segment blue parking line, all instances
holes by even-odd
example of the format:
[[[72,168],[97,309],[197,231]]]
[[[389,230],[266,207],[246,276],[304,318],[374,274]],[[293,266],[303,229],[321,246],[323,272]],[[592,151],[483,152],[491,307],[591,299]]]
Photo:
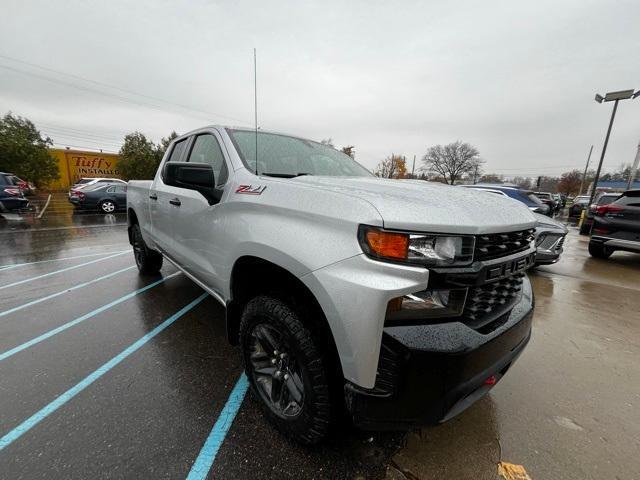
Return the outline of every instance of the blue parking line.
[[[70,260],[74,259],[108,255],[114,253],[123,253],[129,250],[122,250],[120,251],[106,252],[89,254],[58,258],[24,263],[0,265],[0,271],[4,271],[23,266],[25,266],[44,263],[48,263],[66,260]]]
[[[112,255],[76,265],[51,272],[19,281],[4,285],[0,286],[0,290],[11,287],[26,283],[61,273],[92,264],[122,255],[129,251],[124,251]]]
[[[197,305],[209,295],[204,293],[170,317],[151,331],[129,346],[119,354],[97,369],[74,386],[59,396],[50,403],[34,414],[12,430],[0,438],[0,451],[1,451],[48,416],[53,413],[66,403],[120,363],[156,336]]]
[[[56,297],[76,290],[98,282],[107,279],[137,267],[133,266],[127,267],[89,281],[74,286],[29,302],[4,311],[0,313],[0,317],[2,317],[28,307]]]
[[[0,362],[20,352],[55,335],[76,325],[105,311],[110,308],[123,302],[158,285],[175,276],[182,272],[176,272],[119,298],[88,313],[47,332],[31,340],[13,348],[0,354]]]
[[[207,439],[193,465],[187,477],[187,480],[204,480],[214,462],[218,452],[240,408],[248,388],[248,381],[246,376],[243,372],[235,385],[226,403],[214,425]]]

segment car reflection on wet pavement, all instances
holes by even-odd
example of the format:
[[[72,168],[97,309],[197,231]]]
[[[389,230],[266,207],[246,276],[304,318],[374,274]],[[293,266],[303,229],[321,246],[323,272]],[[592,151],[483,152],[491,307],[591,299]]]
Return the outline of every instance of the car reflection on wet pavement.
[[[65,195],[54,195],[41,219],[37,218],[47,198],[36,200],[37,210],[30,218],[0,219],[0,478],[187,478],[242,373],[239,351],[226,343],[223,308],[210,297],[193,304],[204,292],[168,263],[157,277],[138,277],[126,235],[126,215],[75,214]],[[359,432],[345,426],[330,443],[316,448],[303,448],[287,441],[262,419],[257,405],[248,394],[235,417],[230,418],[211,466],[201,474],[210,478],[417,478],[496,479],[499,460],[523,465],[533,479],[640,478],[640,373],[636,365],[640,354],[640,255],[616,253],[608,260],[591,259],[586,250],[587,242],[572,226],[561,262],[530,273],[536,297],[533,338],[520,359],[491,393],[461,415],[443,425],[404,434]]]

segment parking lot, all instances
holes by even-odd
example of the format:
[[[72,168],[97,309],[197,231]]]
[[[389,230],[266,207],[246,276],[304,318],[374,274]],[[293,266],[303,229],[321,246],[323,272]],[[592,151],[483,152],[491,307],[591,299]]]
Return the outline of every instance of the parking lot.
[[[560,263],[530,273],[536,297],[533,339],[518,362],[492,392],[463,414],[446,424],[405,434],[357,432],[347,427],[328,445],[306,449],[285,440],[262,417],[244,382],[239,352],[225,341],[223,308],[167,262],[158,277],[139,277],[126,236],[125,215],[73,214],[62,198],[56,197],[42,220],[4,224],[0,233],[0,478],[188,478],[325,478],[391,478],[395,479],[496,478],[498,461],[523,465],[532,479],[627,479],[640,478],[640,373],[637,367],[640,350],[640,255],[616,253],[608,261],[589,258],[585,239],[572,225]]]

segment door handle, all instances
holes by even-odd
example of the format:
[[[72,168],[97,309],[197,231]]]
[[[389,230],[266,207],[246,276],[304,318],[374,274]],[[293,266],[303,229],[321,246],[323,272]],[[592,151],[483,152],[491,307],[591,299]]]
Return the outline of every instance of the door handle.
[[[158,198],[156,194],[150,194],[149,197],[149,199],[153,200],[157,200]]]
[[[181,205],[181,201],[177,198],[172,198],[174,199],[169,200],[169,203],[176,206],[180,206]]]

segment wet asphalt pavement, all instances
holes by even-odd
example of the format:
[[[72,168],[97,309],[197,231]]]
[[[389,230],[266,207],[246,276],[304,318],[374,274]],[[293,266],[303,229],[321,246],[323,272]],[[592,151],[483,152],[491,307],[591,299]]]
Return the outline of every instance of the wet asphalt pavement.
[[[63,196],[55,196],[41,219],[0,219],[0,439],[0,478],[187,478],[243,371],[238,350],[225,342],[223,309],[213,298],[206,298],[173,321],[171,317],[204,293],[168,263],[157,277],[139,277],[126,239],[125,215],[74,214]],[[561,262],[530,273],[537,300],[533,338],[520,359],[490,394],[460,416],[443,425],[406,434],[372,434],[345,428],[332,442],[317,448],[302,448],[285,440],[264,421],[255,402],[248,393],[220,446],[207,478],[324,478],[495,479],[499,460],[523,465],[532,479],[640,479],[640,300],[640,255],[616,253],[608,260],[591,259],[586,250],[587,239],[571,229]]]

